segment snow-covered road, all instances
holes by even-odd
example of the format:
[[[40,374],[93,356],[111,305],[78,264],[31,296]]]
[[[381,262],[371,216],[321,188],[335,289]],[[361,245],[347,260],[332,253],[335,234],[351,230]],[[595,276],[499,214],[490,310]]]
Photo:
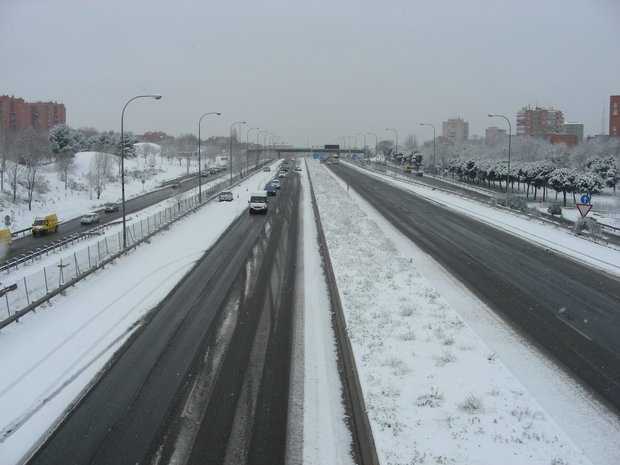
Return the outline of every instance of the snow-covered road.
[[[461,286],[401,236],[352,192],[345,190],[327,170],[312,159],[308,162],[357,360],[365,398],[382,463],[465,463],[620,464],[620,421],[566,379]],[[167,293],[236,216],[246,212],[248,192],[254,190],[257,178],[249,178],[234,189],[234,202],[211,203],[113,265],[82,282],[46,307],[0,332],[0,465],[15,464],[79,394],[137,321]],[[308,187],[305,181],[302,208],[304,220],[303,321],[305,383],[303,413],[304,463],[348,463],[346,433],[337,425],[344,420],[337,390],[330,391],[334,375],[334,357],[328,333],[330,319],[322,285],[322,269],[309,237],[314,237]],[[606,262],[620,263],[618,252],[605,248]],[[575,247],[562,241],[566,250]],[[527,226],[518,227],[528,235]]]

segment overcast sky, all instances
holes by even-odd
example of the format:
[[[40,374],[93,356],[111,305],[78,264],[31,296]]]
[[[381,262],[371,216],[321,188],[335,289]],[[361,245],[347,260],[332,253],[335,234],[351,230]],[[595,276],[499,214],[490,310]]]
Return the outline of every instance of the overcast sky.
[[[403,0],[385,1],[345,0],[318,1],[232,0],[225,1],[173,0],[0,0],[0,93],[32,100],[64,102],[69,126],[119,131],[122,107],[131,97],[145,93],[161,93],[162,100],[140,99],[129,104],[124,116],[125,130],[136,132],[161,130],[173,135],[197,133],[199,116],[208,111],[222,111],[223,116],[203,119],[202,136],[227,135],[233,122],[246,120],[241,139],[252,126],[280,135],[282,141],[296,145],[342,143],[342,137],[375,131],[381,140],[394,138],[388,127],[397,129],[401,143],[408,134],[416,134],[420,141],[432,139],[432,128],[419,126],[421,122],[433,123],[441,135],[441,122],[459,116],[470,123],[470,135],[483,135],[487,126],[507,127],[503,119],[487,117],[488,112],[505,114],[516,128],[516,112],[525,105],[559,108],[567,120],[584,123],[586,135],[601,133],[603,110],[607,134],[609,96],[620,94],[620,0]],[[368,145],[374,145],[374,137],[367,136]],[[255,141],[257,130],[253,130],[249,139]]]

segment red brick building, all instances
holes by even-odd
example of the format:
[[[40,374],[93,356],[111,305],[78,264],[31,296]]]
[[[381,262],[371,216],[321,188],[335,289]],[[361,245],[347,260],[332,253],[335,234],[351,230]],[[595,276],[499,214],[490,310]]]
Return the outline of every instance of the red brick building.
[[[609,131],[610,136],[620,137],[620,95],[611,95],[610,98]]]
[[[48,130],[57,125],[66,123],[66,110],[64,104],[53,102],[38,102],[32,103],[26,102],[21,98],[11,97],[4,95],[0,97],[0,128],[18,131],[30,128],[44,130]]]
[[[578,138],[576,135],[561,133],[549,133],[544,138],[553,144],[560,143],[564,143],[568,148],[572,148],[578,144]]]

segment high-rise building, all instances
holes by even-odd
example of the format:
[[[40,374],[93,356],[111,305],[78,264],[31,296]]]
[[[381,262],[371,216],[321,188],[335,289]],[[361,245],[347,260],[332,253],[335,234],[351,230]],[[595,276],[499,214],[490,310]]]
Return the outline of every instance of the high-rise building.
[[[620,137],[620,95],[610,95],[609,118],[609,135],[611,136]]]
[[[53,102],[38,102],[32,103],[26,102],[21,98],[17,98],[4,95],[0,97],[0,128],[18,131],[30,128],[44,130],[48,130],[59,124],[66,124],[66,110],[64,104]]]
[[[492,146],[498,144],[506,139],[508,136],[506,129],[501,129],[497,127],[487,127],[485,133],[485,144]]]
[[[583,143],[584,133],[584,125],[580,123],[573,122],[569,122],[564,125],[564,133],[568,135],[575,136],[578,144]]]
[[[544,108],[536,106],[533,110],[530,106],[521,108],[517,114],[517,125],[516,134],[522,136],[527,136],[541,138],[545,138],[549,134],[563,134],[564,130],[564,118],[561,111],[551,108]]]
[[[455,145],[461,145],[466,142],[469,138],[469,123],[464,121],[462,118],[454,118],[449,120],[446,122],[442,122],[442,137]]]

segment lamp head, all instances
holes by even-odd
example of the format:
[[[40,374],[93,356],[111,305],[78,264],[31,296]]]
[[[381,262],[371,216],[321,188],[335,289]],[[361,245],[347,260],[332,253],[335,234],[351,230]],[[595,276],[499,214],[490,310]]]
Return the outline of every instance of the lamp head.
[[[495,115],[491,113],[490,114],[489,112],[488,117],[494,117]]]
[[[154,98],[158,100],[162,98],[162,95],[158,94],[154,95],[153,94],[153,98]]]

